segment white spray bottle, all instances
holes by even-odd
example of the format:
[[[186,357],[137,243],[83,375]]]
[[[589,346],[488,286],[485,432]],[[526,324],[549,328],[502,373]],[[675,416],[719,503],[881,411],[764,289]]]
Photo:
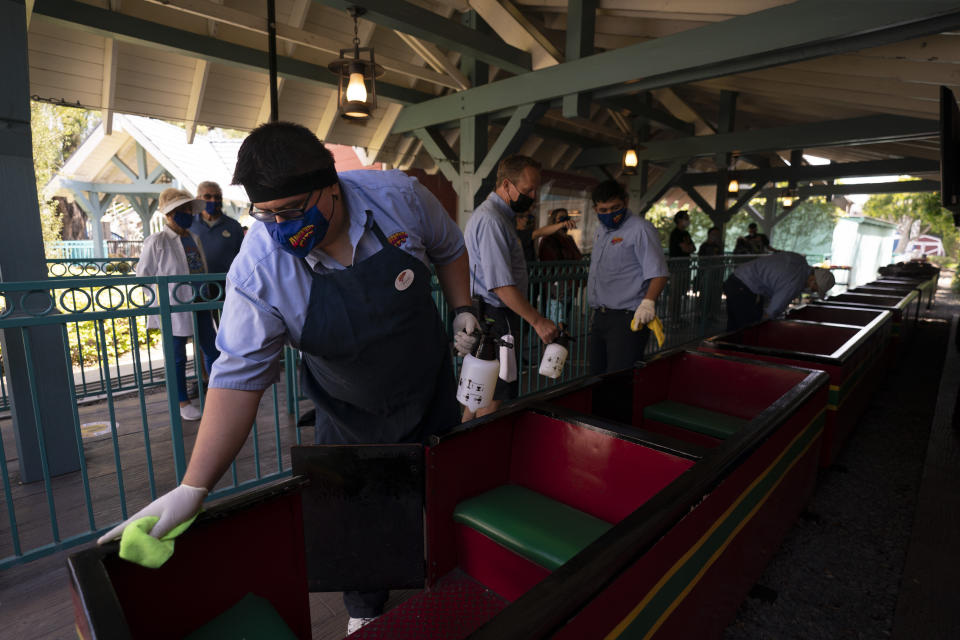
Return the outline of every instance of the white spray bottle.
[[[470,353],[464,357],[461,369],[456,398],[463,405],[471,412],[475,412],[479,409],[487,407],[492,402],[500,367],[497,357],[497,341],[484,331],[480,339],[474,355]]]
[[[565,329],[561,329],[557,337],[546,347],[540,365],[539,370],[539,374],[553,379],[558,379],[562,374],[565,363],[569,353],[568,344],[573,338],[566,333]]]

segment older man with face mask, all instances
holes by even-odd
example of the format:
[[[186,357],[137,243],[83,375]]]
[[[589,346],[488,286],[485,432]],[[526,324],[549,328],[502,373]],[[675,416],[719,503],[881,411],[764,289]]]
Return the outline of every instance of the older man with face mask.
[[[239,222],[223,213],[223,203],[222,190],[216,182],[204,181],[197,185],[197,199],[203,201],[203,208],[193,230],[199,238],[205,254],[210,273],[226,273],[240,249],[244,234]]]

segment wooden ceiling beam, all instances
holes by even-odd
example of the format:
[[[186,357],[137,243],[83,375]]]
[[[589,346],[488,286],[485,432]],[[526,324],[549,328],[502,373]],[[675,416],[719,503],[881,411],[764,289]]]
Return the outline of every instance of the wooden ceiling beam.
[[[467,78],[447,56],[435,44],[420,39],[400,31],[395,31],[396,35],[429,66],[435,71],[449,76],[456,85],[457,89],[464,90],[470,88],[471,84]]]
[[[541,69],[559,64],[563,61],[563,54],[508,0],[469,0],[470,5],[504,42],[530,54],[533,70]]]
[[[382,26],[401,31],[435,44],[445,49],[457,51],[464,55],[471,56],[512,73],[525,73],[531,69],[531,56],[526,52],[515,48],[495,37],[481,33],[431,11],[402,0],[363,0],[362,5],[366,10],[365,18]],[[340,10],[345,10],[357,4],[354,0],[313,0],[320,4]]]
[[[266,17],[219,5],[208,0],[147,0],[147,2],[185,13],[209,18],[234,27],[263,35],[267,34]],[[345,39],[345,34],[328,30],[323,33],[316,33],[282,23],[277,23],[277,39],[303,46],[339,57],[340,49],[350,47],[352,40]],[[407,62],[387,57],[379,56],[376,61],[388,71],[451,88],[459,87],[447,74],[441,74]]]
[[[703,81],[697,84],[713,88],[733,90],[748,94],[772,96],[782,99],[801,98],[825,104],[838,104],[869,109],[873,112],[881,112],[925,118],[939,116],[939,103],[895,96],[834,89],[829,91],[820,88],[784,83],[777,83],[769,81],[763,83],[733,77]]]
[[[373,135],[366,146],[367,164],[370,165],[376,163],[380,155],[397,117],[402,109],[402,105],[395,103],[388,103],[385,108],[381,119]]]
[[[104,45],[103,68],[103,74],[101,92],[101,117],[105,135],[112,135],[114,109],[116,94],[116,88],[118,57],[118,42],[112,38],[105,38]]]
[[[867,12],[861,0],[804,0],[757,12],[620,49],[612,50],[471,89],[456,95],[439,97],[407,108],[400,116],[395,130],[399,133],[468,116],[488,113],[514,105],[519,100],[547,101],[574,92],[593,91],[595,99],[667,87],[881,45],[931,33],[937,33],[960,25],[960,7],[948,0],[913,0],[909,3],[874,3]]]
[[[322,112],[315,133],[318,139],[325,142],[328,138],[334,126],[338,112],[338,101],[339,97],[337,91],[333,90],[330,95]]]
[[[691,107],[670,88],[655,89],[650,93],[662,104],[665,109],[675,117],[694,126],[694,131],[695,135],[709,135],[715,133],[715,129],[708,123]]]
[[[195,136],[200,110],[202,104],[209,72],[209,63],[205,60],[199,58],[196,62],[184,120],[186,125],[186,138],[188,144],[192,144]]]
[[[218,63],[233,67],[261,72],[268,68],[267,57],[263,50],[226,41],[130,15],[113,12],[74,0],[35,0],[34,17],[66,29],[115,38],[120,42]],[[278,71],[281,76],[315,85],[336,86],[338,78],[325,67],[301,60],[284,56],[278,58]],[[386,82],[378,83],[378,95],[391,100],[407,104],[422,101],[431,97],[429,94]]]
[[[796,70],[825,73],[841,76],[851,76],[857,78],[882,78],[898,80],[903,83],[960,85],[960,62],[926,61],[922,62],[898,59],[863,56],[859,53],[838,55],[816,60],[796,63],[777,68],[787,73]]]

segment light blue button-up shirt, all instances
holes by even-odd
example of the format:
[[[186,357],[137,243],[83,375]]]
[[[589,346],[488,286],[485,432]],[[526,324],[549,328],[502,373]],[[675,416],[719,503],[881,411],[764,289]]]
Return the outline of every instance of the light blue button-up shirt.
[[[527,265],[515,225],[515,214],[506,202],[495,192],[491,192],[485,201],[478,206],[471,216],[464,232],[464,236],[470,263],[471,294],[482,296],[487,303],[496,307],[505,307],[504,303],[491,291],[496,288],[512,285],[518,287],[522,296],[527,297],[528,281]]]
[[[761,296],[765,299],[764,313],[771,317],[776,317],[786,309],[790,302],[802,292],[812,269],[803,255],[791,252],[778,252],[746,263],[736,268],[733,274],[754,293]]]
[[[619,228],[612,230],[598,223],[593,246],[588,281],[588,300],[591,307],[606,307],[610,309],[634,310],[644,298],[652,278],[669,276],[669,272],[657,232],[650,222],[628,211],[626,218]]]
[[[304,261],[280,249],[261,222],[256,222],[249,230],[239,254],[228,272],[226,294],[217,340],[220,356],[214,364],[209,387],[245,390],[263,390],[279,378],[279,357],[285,342],[299,348],[313,278]],[[380,172],[360,170],[339,174],[342,195],[350,220],[348,234],[354,250],[354,264],[381,250],[381,244],[372,229],[365,228],[366,210],[372,210],[374,220],[391,243],[427,264],[445,265],[458,258],[464,251],[463,237],[458,227],[431,192],[414,179],[399,171]],[[316,247],[304,260],[314,271],[321,274],[346,268]],[[385,281],[392,284],[398,273],[383,273]]]

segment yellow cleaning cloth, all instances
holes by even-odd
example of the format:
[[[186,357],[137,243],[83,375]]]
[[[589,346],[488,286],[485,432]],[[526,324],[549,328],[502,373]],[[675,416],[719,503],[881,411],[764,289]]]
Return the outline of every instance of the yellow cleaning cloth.
[[[655,316],[646,326],[652,331],[656,338],[658,343],[658,347],[662,347],[665,340],[665,332],[661,320]],[[631,330],[635,332],[640,330],[643,326],[639,326],[635,317],[631,322]]]
[[[148,533],[160,518],[156,516],[147,516],[130,523],[123,531],[120,543],[120,558],[148,568],[159,568],[171,557],[174,551],[174,539],[186,530],[195,520],[196,515],[173,529],[160,539],[155,538]]]

